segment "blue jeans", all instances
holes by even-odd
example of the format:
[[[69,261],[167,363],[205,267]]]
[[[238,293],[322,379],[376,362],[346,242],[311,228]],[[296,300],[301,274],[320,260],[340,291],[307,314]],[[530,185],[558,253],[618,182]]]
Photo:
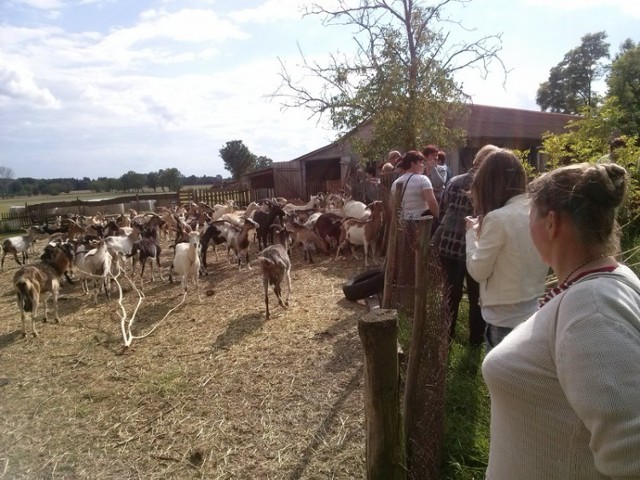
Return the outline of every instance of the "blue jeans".
[[[487,327],[485,331],[485,337],[486,353],[488,353],[504,339],[513,329],[508,327],[501,327],[490,324],[487,324]]]

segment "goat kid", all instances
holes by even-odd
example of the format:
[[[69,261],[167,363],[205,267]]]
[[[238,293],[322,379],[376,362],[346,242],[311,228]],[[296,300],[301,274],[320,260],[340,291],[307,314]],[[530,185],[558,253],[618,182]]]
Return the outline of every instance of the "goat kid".
[[[286,308],[289,304],[289,298],[292,290],[291,285],[291,277],[290,273],[291,267],[291,263],[285,247],[279,244],[275,244],[268,247],[261,252],[257,258],[261,265],[263,277],[263,283],[266,312],[266,320],[270,318],[268,291],[269,285],[272,285],[275,294],[281,307]],[[288,290],[286,298],[283,301],[281,284],[286,275]]]
[[[59,324],[58,306],[57,302],[60,285],[60,277],[71,265],[74,257],[73,246],[68,243],[62,243],[53,248],[48,259],[35,264],[22,266],[14,275],[13,284],[17,297],[17,303],[21,313],[23,337],[27,335],[26,318],[26,312],[31,312],[31,329],[34,337],[38,335],[35,324],[40,302],[40,296],[43,295],[44,305],[44,322],[48,322],[48,311],[47,304],[49,295],[53,297],[55,322]]]

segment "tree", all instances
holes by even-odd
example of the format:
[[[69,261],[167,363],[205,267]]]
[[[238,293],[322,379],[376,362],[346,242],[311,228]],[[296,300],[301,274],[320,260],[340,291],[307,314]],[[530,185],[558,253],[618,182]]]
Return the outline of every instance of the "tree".
[[[485,78],[492,61],[498,61],[506,74],[498,53],[501,49],[501,35],[486,36],[471,42],[452,43],[449,28],[453,26],[468,31],[461,23],[445,15],[445,7],[454,3],[464,4],[468,0],[442,0],[431,6],[426,0],[362,0],[354,7],[346,0],[338,0],[336,8],[331,10],[318,4],[308,8],[305,15],[319,15],[327,25],[347,25],[356,27],[354,57],[333,53],[327,65],[308,62],[303,54],[301,67],[305,75],[319,79],[323,87],[317,92],[291,76],[285,65],[281,62],[281,85],[273,95],[281,99],[284,108],[306,107],[315,116],[329,115],[333,128],[343,134],[366,124],[372,128],[372,137],[355,145],[362,155],[379,158],[391,149],[406,149],[420,147],[426,143],[437,143],[444,147],[462,143],[465,134],[455,121],[466,115],[469,98],[453,78],[456,72],[469,67],[477,69]]]
[[[585,107],[596,107],[602,98],[593,91],[593,83],[604,76],[606,72],[606,66],[600,61],[604,58],[609,58],[609,44],[604,41],[608,37],[604,31],[592,34],[587,34],[581,38],[581,45],[570,51],[566,54],[561,62],[550,70],[549,79],[541,84],[537,92],[536,101],[543,112],[547,110],[558,113],[577,114]]]
[[[9,188],[12,180],[14,177],[14,171],[9,167],[4,166],[0,166],[0,191],[2,198],[6,198],[9,192]]]
[[[255,170],[259,169],[271,167],[273,163],[272,159],[265,156],[257,156],[255,160]]]
[[[623,114],[618,126],[621,134],[632,136],[637,136],[640,131],[640,44],[635,44],[631,39],[627,39],[621,46],[620,51],[615,57],[610,67],[610,73],[607,79],[608,90],[607,95],[615,98]]]
[[[133,190],[138,192],[142,191],[142,190],[145,185],[146,181],[146,177],[144,174],[140,174],[133,171],[129,171],[121,177],[122,185],[125,191]]]
[[[152,188],[154,192],[156,192],[159,185],[159,173],[157,172],[148,172],[146,176],[146,185],[150,188]]]
[[[256,163],[256,156],[250,152],[241,140],[234,140],[226,142],[225,146],[219,150],[220,156],[223,160],[226,170],[230,172],[234,180],[239,180],[241,176],[255,169]]]
[[[159,183],[164,189],[165,185],[170,191],[178,191],[183,183],[183,176],[180,171],[176,168],[167,168],[169,169],[160,170],[159,175]]]

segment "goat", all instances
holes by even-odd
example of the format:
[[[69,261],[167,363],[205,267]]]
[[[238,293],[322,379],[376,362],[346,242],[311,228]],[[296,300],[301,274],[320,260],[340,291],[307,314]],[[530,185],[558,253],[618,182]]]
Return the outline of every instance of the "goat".
[[[196,292],[199,296],[198,283],[198,275],[200,268],[199,244],[200,236],[197,231],[192,231],[188,233],[189,241],[185,243],[180,243],[175,246],[175,255],[169,273],[169,281],[173,284],[172,274],[174,270],[182,277],[182,285],[185,292],[187,292],[189,279],[193,281]]]
[[[322,213],[317,219],[312,229],[324,240],[327,242],[330,248],[339,244],[343,218],[337,215],[329,213]]]
[[[289,305],[289,297],[291,293],[291,277],[290,273],[291,267],[291,263],[285,247],[279,244],[275,244],[268,247],[261,252],[257,258],[261,265],[263,277],[263,283],[266,312],[266,319],[270,318],[268,295],[268,286],[272,285],[280,306],[284,308]],[[288,292],[285,300],[283,302],[281,287],[282,281],[286,275],[287,280]]]
[[[284,211],[288,214],[294,211],[301,210],[308,210],[317,208],[323,200],[323,194],[319,193],[318,195],[311,196],[310,201],[305,205],[296,205],[289,203],[282,207]]]
[[[343,217],[348,218],[363,219],[367,211],[367,206],[363,203],[358,201],[352,200],[348,200],[341,208],[343,215]]]
[[[267,212],[260,210],[254,211],[253,220],[257,223],[256,232],[258,243],[258,248],[261,249],[265,248],[268,244],[273,243],[273,236],[271,226],[274,222],[279,221],[280,224],[285,214],[283,209],[273,202],[269,202],[269,208]]]
[[[201,237],[200,242],[200,249],[201,263],[200,274],[208,275],[207,270],[207,252],[209,244],[213,239],[215,250],[215,246],[226,241],[222,234],[221,228],[223,227],[218,228],[221,222],[217,222],[217,224],[212,224],[207,227]]]
[[[361,220],[350,218],[343,221],[340,238],[335,259],[337,260],[340,254],[342,248],[349,244],[353,256],[357,258],[353,249],[353,245],[363,245],[364,251],[365,267],[368,267],[368,246],[371,245],[372,249],[372,255],[375,261],[376,245],[376,241],[383,224],[383,214],[384,208],[381,201],[374,201],[370,206],[372,212],[370,218],[366,220]]]
[[[255,229],[257,225],[256,222],[251,219],[246,219],[246,220],[241,229],[234,228],[229,231],[229,235],[227,238],[227,247],[233,249],[237,257],[238,269],[241,269],[241,262],[242,254],[246,253],[246,261],[248,269],[252,269],[249,263],[249,241],[248,234],[250,230]]]
[[[227,200],[224,205],[220,204],[215,204],[212,210],[211,219],[213,221],[220,220],[223,215],[227,213],[234,213],[235,203],[233,200]]]
[[[138,241],[142,232],[142,229],[140,225],[136,223],[132,223],[132,232],[127,235],[114,235],[105,237],[105,242],[109,251],[116,259],[116,266],[119,267],[119,261],[120,257],[130,255],[134,243]]]
[[[44,322],[48,321],[48,314],[47,303],[49,295],[53,296],[55,321],[59,323],[58,307],[57,302],[61,276],[72,263],[74,256],[72,244],[67,243],[60,243],[50,254],[50,258],[41,260],[38,264],[22,266],[14,275],[13,284],[17,297],[17,303],[20,310],[23,329],[23,336],[27,336],[26,319],[26,312],[31,312],[31,324],[33,336],[38,336],[34,321],[37,315],[40,302],[40,295],[43,294],[44,306]]]
[[[104,290],[107,301],[110,299],[109,276],[111,274],[112,256],[107,250],[107,246],[104,240],[100,239],[96,247],[88,250],[83,246],[76,250],[75,259],[74,263],[82,282],[82,288],[85,293],[89,294],[88,279],[94,279],[94,304],[98,304],[98,296],[101,284]]]
[[[46,238],[48,234],[39,228],[33,226],[26,230],[27,234],[23,236],[16,236],[5,239],[2,244],[3,253],[0,265],[0,272],[4,271],[4,263],[5,257],[8,253],[12,254],[19,265],[25,265],[28,259],[28,248],[34,243],[37,238]],[[21,263],[16,253],[21,253],[23,261]]]
[[[302,245],[303,249],[303,258],[305,261],[308,257],[309,263],[314,263],[312,257],[311,252],[319,249],[325,253],[328,253],[327,244],[316,232],[293,220],[287,221],[287,227],[292,235],[292,245]]]
[[[156,240],[152,235],[147,237],[143,237],[132,245],[131,253],[126,255],[128,257],[132,257],[132,278],[135,273],[136,258],[141,262],[141,272],[140,274],[141,282],[144,282],[144,272],[147,260],[150,260],[151,280],[153,283],[154,279],[154,259],[160,274],[160,279],[163,280],[163,277],[160,262],[161,248]]]

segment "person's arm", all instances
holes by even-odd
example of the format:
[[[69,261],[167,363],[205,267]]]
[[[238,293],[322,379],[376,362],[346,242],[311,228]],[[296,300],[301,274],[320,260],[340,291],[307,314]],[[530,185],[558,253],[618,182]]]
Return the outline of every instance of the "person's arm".
[[[438,202],[435,196],[433,189],[429,188],[430,189],[423,189],[422,194],[424,199],[427,204],[428,208],[435,219],[439,219],[439,207]]]
[[[479,237],[476,239],[477,225],[466,231],[466,254],[467,258],[466,263],[469,274],[478,282],[486,280],[493,272],[495,263],[499,253],[506,241],[506,235],[505,226],[500,218],[497,218],[491,212],[484,217]]]
[[[558,378],[567,400],[590,434],[589,444],[597,470],[608,478],[640,478],[640,362],[640,333],[637,312],[637,293],[621,288],[616,294],[602,295],[600,289],[587,289],[586,295],[568,295],[563,298],[558,314],[559,325],[555,345],[555,350]]]

